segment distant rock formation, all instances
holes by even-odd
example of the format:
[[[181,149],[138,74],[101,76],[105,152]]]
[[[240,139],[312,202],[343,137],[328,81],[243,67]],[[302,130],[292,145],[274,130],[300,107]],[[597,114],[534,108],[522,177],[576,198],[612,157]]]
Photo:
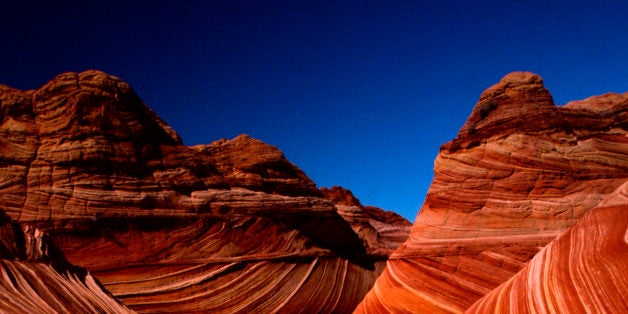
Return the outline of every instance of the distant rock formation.
[[[363,206],[357,198],[348,190],[342,187],[336,186],[329,188],[321,188],[321,191],[326,199],[331,200],[336,206],[337,210],[341,217],[349,223],[354,231],[359,235],[370,254],[389,256],[398,246],[404,242],[410,233],[411,223],[401,216],[391,211],[385,211],[377,207],[371,206]]]
[[[357,308],[355,313],[410,312],[416,313],[499,312],[533,313],[564,309],[576,312],[612,312],[628,308],[628,266],[626,232],[628,212],[627,186],[628,174],[628,93],[602,95],[556,107],[541,78],[533,73],[515,72],[506,76],[497,84],[484,91],[468,119],[454,140],[442,146],[434,167],[434,179],[407,241],[392,254],[385,269],[373,288]]]
[[[208,145],[185,147],[179,136],[147,107],[127,84],[117,78],[98,71],[61,74],[38,90],[24,92],[0,84],[0,208],[16,226],[27,226],[47,235],[49,243],[70,263],[90,271],[78,277],[70,272],[60,273],[46,264],[29,264],[13,261],[14,255],[3,253],[0,262],[6,270],[11,265],[37,268],[39,279],[24,277],[23,281],[49,289],[71,284],[70,291],[60,290],[44,302],[53,307],[57,300],[67,306],[69,312],[112,312],[129,310],[104,291],[89,274],[93,274],[111,294],[131,309],[140,312],[309,312],[314,313],[351,312],[371,287],[384,266],[388,255],[409,233],[409,224],[400,217],[358,204],[342,205],[328,199],[304,173],[286,159],[279,149],[244,135],[231,140],[220,140]],[[24,311],[40,309],[40,301],[27,302],[31,291],[16,289],[6,293],[0,304],[0,311],[13,311],[15,303]],[[8,291],[19,284],[8,275],[0,277],[0,286]]]

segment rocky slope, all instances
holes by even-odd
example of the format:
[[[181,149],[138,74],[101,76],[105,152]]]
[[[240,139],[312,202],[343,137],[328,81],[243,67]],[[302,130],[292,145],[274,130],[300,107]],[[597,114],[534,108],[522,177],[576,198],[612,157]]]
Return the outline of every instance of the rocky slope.
[[[351,312],[373,284],[392,248],[401,242],[406,222],[362,206],[334,205],[304,173],[288,161],[278,149],[244,135],[236,138],[193,147],[184,146],[179,136],[146,106],[126,83],[117,78],[98,71],[61,74],[38,90],[20,91],[0,84],[0,208],[19,226],[31,226],[47,234],[51,244],[71,263],[89,270],[113,295],[133,310],[141,312],[319,312]],[[28,292],[16,291],[7,300],[14,303],[28,297]],[[43,285],[56,280],[52,273],[36,282]],[[5,287],[14,281],[5,276],[0,281]],[[11,310],[11,303],[0,303],[0,310]],[[3,257],[2,263],[7,266],[11,257]]]
[[[547,312],[573,303],[576,311],[599,311],[626,308],[628,286],[625,232],[628,203],[625,196],[628,177],[628,94],[608,94],[556,107],[538,75],[517,71],[506,76],[497,84],[484,91],[468,119],[454,140],[442,146],[434,166],[434,179],[408,240],[394,252],[374,287],[357,308],[356,313],[401,312],[462,312],[473,306],[470,311],[484,312],[488,311]],[[603,208],[605,201],[613,206]]]

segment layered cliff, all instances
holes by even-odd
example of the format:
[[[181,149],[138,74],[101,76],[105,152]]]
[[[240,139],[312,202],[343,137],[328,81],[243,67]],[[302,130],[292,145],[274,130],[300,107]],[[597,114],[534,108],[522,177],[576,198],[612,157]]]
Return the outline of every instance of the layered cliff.
[[[454,140],[442,146],[434,165],[434,179],[407,241],[392,254],[382,275],[357,309],[356,313],[395,312],[463,312],[477,302],[473,309],[478,312],[511,310],[537,312],[561,306],[566,302],[574,303],[576,310],[606,309],[601,303],[616,302],[620,307],[626,304],[628,278],[624,275],[628,261],[625,257],[626,243],[621,241],[626,228],[625,221],[628,205],[625,198],[615,198],[618,193],[625,195],[625,183],[628,179],[628,94],[608,94],[556,107],[541,78],[531,73],[517,72],[506,76],[497,84],[484,91],[468,119]],[[613,266],[598,274],[599,266],[591,261],[611,261]],[[584,214],[614,198],[613,206]],[[580,291],[589,284],[600,292]],[[556,301],[562,297],[569,297],[567,301]]]
[[[348,210],[328,199],[303,172],[287,160],[277,148],[243,135],[231,140],[220,140],[208,145],[185,147],[179,136],[147,107],[127,84],[117,78],[98,71],[61,74],[38,90],[24,92],[0,85],[0,208],[19,226],[29,225],[47,234],[50,242],[71,263],[89,270],[107,290],[131,309],[140,312],[334,312],[351,312],[369,289],[384,266],[387,256],[403,237],[402,219],[361,213],[367,209],[361,205]],[[43,284],[55,278],[41,276]],[[20,300],[19,291],[8,300]],[[10,309],[8,303],[2,303],[4,310]]]

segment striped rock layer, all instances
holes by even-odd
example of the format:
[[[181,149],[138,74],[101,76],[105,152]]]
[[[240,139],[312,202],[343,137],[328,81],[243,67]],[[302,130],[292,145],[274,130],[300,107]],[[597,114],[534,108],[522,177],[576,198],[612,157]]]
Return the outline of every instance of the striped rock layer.
[[[179,136],[147,107],[127,84],[117,78],[98,71],[61,74],[38,90],[22,91],[0,85],[0,209],[18,226],[31,226],[46,234],[50,242],[69,263],[88,270],[90,275],[77,280],[70,274],[54,272],[44,264],[39,265],[35,274],[16,281],[9,274],[0,278],[0,287],[31,285],[54,286],[61,275],[69,280],[56,294],[68,293],[68,297],[43,301],[52,308],[86,302],[71,296],[69,285],[85,286],[93,292],[96,286],[111,292],[111,308],[124,308],[117,300],[138,312],[266,313],[275,312],[351,312],[371,287],[384,266],[387,257],[408,235],[408,223],[369,207],[339,204],[333,199],[328,199],[304,173],[286,159],[279,149],[244,135],[231,140],[220,140],[208,145],[184,146]],[[28,310],[30,291],[17,289],[0,304],[0,311],[11,311],[13,304],[21,304]],[[27,265],[2,254],[3,274],[23,272]],[[76,312],[98,312],[77,308]]]
[[[21,225],[13,222],[6,216],[0,214],[0,312],[7,313],[129,313],[133,312],[122,304],[103,288],[101,284],[85,269],[69,264],[56,248],[50,243],[46,234],[40,230],[28,224]]]
[[[627,297],[625,218],[628,214],[627,198],[616,198],[613,207],[586,214],[617,194],[625,195],[628,176],[628,94],[606,94],[556,107],[540,76],[525,72],[516,72],[506,76],[497,84],[484,91],[468,119],[454,140],[442,146],[434,165],[434,179],[407,241],[392,254],[385,269],[373,288],[357,308],[356,313],[404,312],[454,313],[463,312],[475,304],[471,311],[522,312],[549,312],[573,301],[577,309],[599,311],[625,306]],[[593,264],[611,262],[609,267]],[[619,305],[603,305],[615,301]]]
[[[611,202],[604,202],[588,212],[571,228],[544,247],[528,264],[523,270],[475,303],[467,312],[472,313],[508,312],[513,313],[557,313],[566,311],[570,313],[622,313],[628,309],[628,281],[625,276],[628,272],[628,216],[625,205],[628,201],[628,182],[622,186]]]

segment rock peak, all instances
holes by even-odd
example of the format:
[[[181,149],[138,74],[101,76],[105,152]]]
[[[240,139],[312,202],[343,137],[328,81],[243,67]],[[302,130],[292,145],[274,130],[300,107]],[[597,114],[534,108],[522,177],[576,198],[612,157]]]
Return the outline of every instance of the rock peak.
[[[500,83],[513,85],[534,84],[543,84],[542,78],[538,75],[534,73],[525,71],[519,71],[515,72],[512,72],[504,76],[500,81]]]
[[[360,202],[353,194],[350,190],[349,190],[340,186],[333,186],[329,188],[323,187],[320,189],[326,199],[328,199],[337,204],[348,206],[356,206],[361,208],[365,208]]]
[[[208,145],[197,145],[192,148],[202,153],[213,156],[216,167],[222,174],[228,184],[233,187],[243,187],[252,190],[270,192],[294,196],[298,195],[305,196],[321,196],[314,182],[309,179],[305,173],[289,161],[279,148],[244,134],[241,134],[232,139],[220,139]]]
[[[480,97],[479,102],[489,99],[509,96],[516,92],[529,91],[540,93],[550,93],[544,88],[543,79],[538,75],[531,72],[511,72],[503,77],[498,83],[490,87],[483,92]],[[554,105],[552,100],[552,106]]]
[[[59,75],[32,93],[30,102],[35,116],[35,122],[38,126],[40,135],[58,134],[66,137],[100,135],[111,138],[124,139],[131,139],[135,141],[149,141],[173,145],[182,143],[180,136],[148,107],[142,101],[129,85],[119,78],[97,70],[89,70],[80,73],[68,72]]]
[[[531,72],[512,72],[504,77],[496,84],[484,91],[481,95],[478,102],[474,107],[467,121],[460,130],[455,140],[444,147],[453,150],[472,147],[489,138],[507,136],[514,133],[530,133],[543,132],[549,129],[565,129],[567,124],[555,105],[551,95],[544,85],[541,77]]]

